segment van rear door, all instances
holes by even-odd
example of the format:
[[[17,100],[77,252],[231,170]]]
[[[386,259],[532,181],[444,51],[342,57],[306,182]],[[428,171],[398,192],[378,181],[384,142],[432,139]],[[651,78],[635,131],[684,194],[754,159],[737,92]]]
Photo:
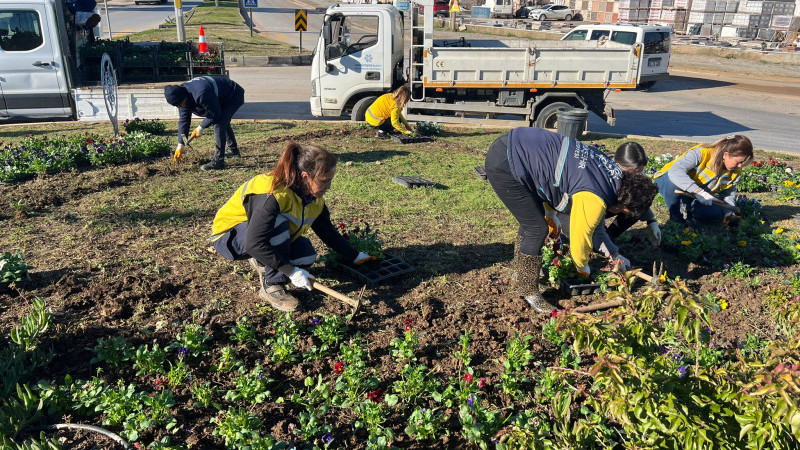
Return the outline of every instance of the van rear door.
[[[17,3],[0,3],[0,60],[2,64],[0,75],[0,86],[5,102],[5,107],[8,117],[58,117],[71,115],[68,90],[61,59],[57,57],[58,46],[57,34],[54,26],[55,20],[44,2],[23,4]]]
[[[644,83],[661,79],[666,79],[668,75],[668,67],[670,55],[671,33],[667,27],[659,31],[645,31],[643,41],[643,52],[642,65],[640,75],[640,83]]]

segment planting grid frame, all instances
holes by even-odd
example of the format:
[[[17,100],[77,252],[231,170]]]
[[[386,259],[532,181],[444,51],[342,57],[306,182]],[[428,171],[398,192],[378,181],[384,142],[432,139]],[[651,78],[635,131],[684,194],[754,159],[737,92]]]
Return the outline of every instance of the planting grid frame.
[[[376,262],[371,263],[369,262],[363,265],[345,264],[341,264],[349,271],[365,281],[369,284],[373,284],[396,276],[412,272],[416,269],[401,259],[385,252],[383,258]]]
[[[420,177],[410,176],[396,176],[392,177],[392,181],[403,186],[407,188],[421,187],[428,186],[435,186],[436,182],[432,180]]]
[[[407,136],[395,135],[394,134],[390,137],[396,142],[402,144],[417,143],[428,142],[433,140],[432,138],[425,136],[411,137]]]
[[[602,287],[600,283],[585,283],[572,280],[561,280],[561,287],[564,292],[570,296],[589,295],[602,292]]]

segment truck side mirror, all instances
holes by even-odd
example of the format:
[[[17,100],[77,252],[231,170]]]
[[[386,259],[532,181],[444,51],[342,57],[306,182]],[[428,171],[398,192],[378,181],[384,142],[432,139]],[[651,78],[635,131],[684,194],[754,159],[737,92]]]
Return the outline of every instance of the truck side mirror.
[[[323,35],[324,42],[326,46],[332,42],[332,30],[330,22],[326,22],[323,27],[322,35]]]

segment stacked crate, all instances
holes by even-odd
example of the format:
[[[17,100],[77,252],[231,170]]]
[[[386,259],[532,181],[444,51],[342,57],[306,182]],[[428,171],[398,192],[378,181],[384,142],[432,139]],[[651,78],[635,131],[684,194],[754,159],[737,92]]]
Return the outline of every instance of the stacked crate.
[[[638,23],[645,23],[648,21],[650,13],[650,6],[651,0],[619,0],[619,22]]]
[[[787,1],[761,0],[755,1],[741,1],[737,13],[733,15],[733,19],[730,25],[723,28],[720,33],[720,37],[735,37],[749,39],[759,39],[772,40],[778,31],[791,33],[800,27],[800,23],[796,15],[799,2]]]
[[[694,0],[688,15],[687,22],[690,27],[694,24],[700,24],[700,34],[708,36],[721,33],[722,28],[733,23],[734,17],[739,6],[739,1],[713,0]]]
[[[660,24],[668,26],[674,30],[684,31],[687,17],[687,12],[688,0],[651,0],[650,11],[648,18],[649,24]]]

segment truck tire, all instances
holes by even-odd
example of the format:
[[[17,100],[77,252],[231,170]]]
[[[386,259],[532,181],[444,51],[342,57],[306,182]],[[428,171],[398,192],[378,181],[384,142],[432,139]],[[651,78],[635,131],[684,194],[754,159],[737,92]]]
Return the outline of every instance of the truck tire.
[[[557,128],[557,110],[564,108],[570,108],[573,106],[564,102],[556,102],[545,106],[539,113],[536,118],[534,123],[536,127],[555,129]]]
[[[360,122],[361,121],[365,121],[365,115],[368,109],[371,105],[377,98],[376,96],[368,96],[361,99],[356,102],[352,109],[351,116],[351,120]]]

